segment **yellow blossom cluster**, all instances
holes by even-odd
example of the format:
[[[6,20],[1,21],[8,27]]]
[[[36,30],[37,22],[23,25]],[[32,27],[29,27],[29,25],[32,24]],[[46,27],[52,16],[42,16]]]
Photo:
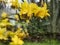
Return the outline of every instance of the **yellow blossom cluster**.
[[[19,6],[18,0],[11,0],[12,6],[12,8],[16,8],[15,9],[19,7],[18,4]]]
[[[23,2],[25,3],[21,4],[21,7],[20,16],[22,16],[26,14],[27,16],[27,17],[31,18],[33,15],[34,13],[34,16],[38,17],[43,18],[47,16],[50,16],[48,12],[47,6],[45,2],[43,5],[43,7],[36,6],[38,5],[34,3],[27,4],[29,3]]]
[[[10,45],[23,45],[24,44],[23,38],[27,37],[28,36],[28,32],[26,31],[25,30],[23,31],[23,29],[21,27],[15,27],[12,25],[12,23],[10,23],[8,14],[4,12],[1,14],[1,18],[0,18],[0,40],[3,40],[4,41],[4,40],[6,41],[10,39],[8,37],[10,37],[11,42],[9,43]],[[3,40],[3,39],[5,39]],[[16,28],[16,29],[15,29]]]
[[[38,17],[43,19],[44,18],[51,15],[48,13],[47,4],[45,3],[44,2],[42,7],[37,5],[38,4],[33,3],[29,3],[24,0],[24,2],[22,3],[18,3],[20,4],[17,3],[15,3],[15,5],[13,3],[11,4],[17,7],[21,9],[18,10],[20,10],[19,14],[21,19],[31,19],[33,16]],[[19,5],[16,6],[16,4],[17,4]],[[18,2],[18,1],[17,0],[17,2]]]

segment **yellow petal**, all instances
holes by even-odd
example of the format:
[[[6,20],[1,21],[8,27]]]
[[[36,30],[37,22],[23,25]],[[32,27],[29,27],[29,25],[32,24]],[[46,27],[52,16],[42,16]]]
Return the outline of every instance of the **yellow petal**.
[[[2,18],[6,18],[7,17],[7,13],[3,12],[1,16]]]

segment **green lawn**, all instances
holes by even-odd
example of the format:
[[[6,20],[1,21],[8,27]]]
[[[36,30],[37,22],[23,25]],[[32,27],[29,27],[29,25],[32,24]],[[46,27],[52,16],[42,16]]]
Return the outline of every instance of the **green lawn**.
[[[41,42],[36,43],[38,42],[25,42],[25,44],[23,45],[60,45],[60,42],[53,40],[45,42],[39,43]]]
[[[39,42],[35,42],[25,41],[24,45],[60,45],[60,42],[55,40],[49,40],[51,41]],[[1,44],[0,42],[0,45],[4,45],[6,44]]]

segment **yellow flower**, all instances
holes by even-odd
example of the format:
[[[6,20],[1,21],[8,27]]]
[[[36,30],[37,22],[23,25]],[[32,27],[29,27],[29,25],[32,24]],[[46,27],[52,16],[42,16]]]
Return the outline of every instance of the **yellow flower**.
[[[7,22],[6,25],[13,25],[9,22]]]
[[[20,13],[20,18],[23,19],[24,19],[28,18],[27,13],[28,13],[29,5],[27,2],[23,2],[25,3],[22,3],[20,9],[21,7],[20,11],[19,15]]]
[[[0,22],[0,26],[12,25],[8,20],[9,19],[4,19]]]
[[[47,6],[45,2],[42,8],[41,6],[38,11],[37,9],[37,11],[36,16],[42,18],[43,19],[45,17],[50,16],[50,14],[48,12]]]
[[[22,3],[20,9],[21,7],[20,15],[25,14],[29,11],[28,10],[29,4],[27,2],[23,2],[25,3]]]
[[[18,15],[14,15],[15,19],[18,20],[19,20],[19,19]]]
[[[23,3],[19,3],[19,7],[21,7],[21,4]]]
[[[47,8],[47,4],[45,3],[44,2],[43,6],[46,10]]]
[[[26,23],[29,23],[31,21],[27,20],[26,19]]]
[[[26,37],[25,32],[20,32],[22,33],[18,33],[17,36],[22,39]]]
[[[0,28],[0,39],[8,40],[6,39],[8,39],[5,33],[6,32],[6,28],[2,28],[4,29]]]
[[[6,28],[2,28],[4,29],[0,28],[0,35],[4,33],[6,30]]]
[[[31,11],[33,11],[33,14],[38,8],[37,4],[33,3],[30,3]]]
[[[8,22],[8,19],[6,18],[7,19],[4,19],[1,21],[5,23]]]
[[[7,17],[7,13],[3,12],[1,16],[2,18],[6,18]]]
[[[22,39],[25,38],[25,32],[20,28],[19,27],[15,33],[15,35],[16,35],[20,38]]]
[[[14,45],[23,45],[24,43],[22,40],[15,35],[16,36],[12,37],[12,42],[9,44]]]
[[[6,31],[7,36],[13,37],[15,34],[14,32],[10,31]]]
[[[50,10],[47,9],[47,5],[48,4],[44,3],[43,8],[44,8],[46,12],[44,13],[48,16],[49,16],[51,15],[47,12]]]
[[[18,0],[12,0],[12,6],[15,6],[13,7],[18,8],[19,5]]]
[[[0,26],[6,26],[6,24],[4,23],[0,23]]]
[[[21,8],[20,11],[21,9],[20,14],[21,18],[27,18],[31,19],[33,11],[32,13],[32,10],[31,5],[28,4],[30,3],[25,2],[21,4]]]

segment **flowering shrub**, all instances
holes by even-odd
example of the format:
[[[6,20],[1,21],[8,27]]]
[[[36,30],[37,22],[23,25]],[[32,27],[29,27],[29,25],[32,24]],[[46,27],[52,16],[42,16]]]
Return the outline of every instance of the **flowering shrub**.
[[[0,40],[4,40],[5,41],[9,40],[10,37],[11,42],[10,40],[10,45],[19,45],[17,44],[22,45],[24,44],[23,39],[24,38],[27,36],[28,36],[28,34],[26,30],[24,32],[23,29],[19,27],[15,27],[14,24],[13,26],[11,22],[10,24],[10,20],[8,15],[4,12],[3,12],[1,16],[0,23]]]
[[[29,3],[25,1],[22,3],[18,3],[18,0],[16,1],[12,1],[12,6],[16,8],[14,9],[18,8],[17,9],[19,8],[20,12],[19,13],[20,18],[23,19],[31,19],[33,16],[38,17],[43,19],[44,18],[48,16],[50,16],[48,12],[47,6],[45,2],[42,7],[41,7],[34,3]]]
[[[28,34],[27,30],[22,28],[23,27],[18,26],[17,23],[21,23],[21,19],[22,20],[26,21],[26,23],[29,23],[32,18],[34,17],[40,19],[47,18],[45,17],[50,16],[48,12],[47,6],[45,2],[42,7],[41,7],[34,3],[30,3],[26,2],[26,0],[24,0],[24,2],[23,3],[19,3],[18,0],[12,0],[11,3],[12,3],[11,7],[14,9],[18,9],[19,12],[14,15],[14,20],[16,21],[15,24],[17,25],[13,25],[10,21],[10,19],[13,19],[9,17],[9,15],[4,12],[2,14],[0,20],[0,40],[7,41],[9,41],[9,44],[12,45],[23,45],[24,44],[23,39],[24,38],[28,36]]]

